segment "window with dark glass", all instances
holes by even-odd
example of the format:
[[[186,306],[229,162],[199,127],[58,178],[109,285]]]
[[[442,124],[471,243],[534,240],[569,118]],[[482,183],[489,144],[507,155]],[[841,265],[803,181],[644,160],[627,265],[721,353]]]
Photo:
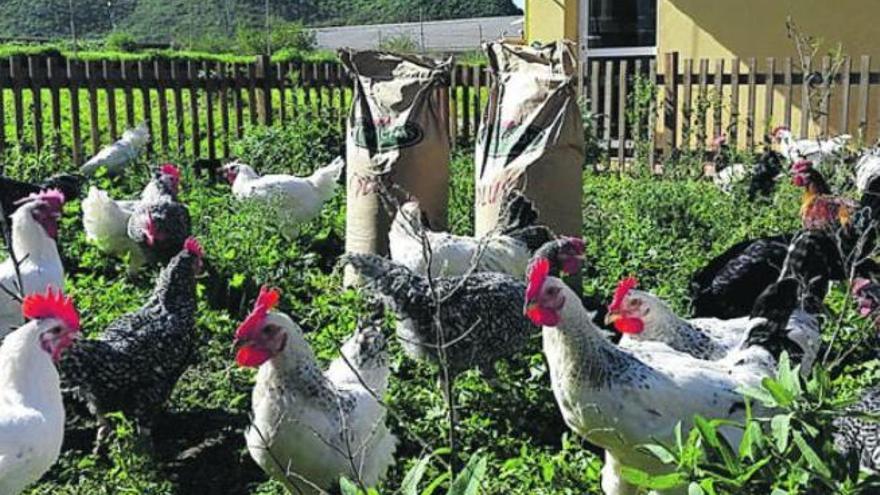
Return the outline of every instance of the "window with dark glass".
[[[589,48],[643,47],[656,45],[656,30],[657,0],[589,0]]]

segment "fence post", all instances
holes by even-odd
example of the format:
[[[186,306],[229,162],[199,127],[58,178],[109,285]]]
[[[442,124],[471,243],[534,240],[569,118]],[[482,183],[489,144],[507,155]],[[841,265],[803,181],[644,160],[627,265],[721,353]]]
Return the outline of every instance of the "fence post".
[[[664,75],[664,129],[666,144],[666,158],[670,158],[676,148],[677,138],[677,110],[678,104],[677,89],[677,77],[679,57],[678,51],[665,54]]]
[[[67,77],[69,86],[70,96],[71,126],[73,160],[75,165],[79,166],[82,162],[82,140],[80,114],[80,103],[79,98],[80,78],[83,73],[82,66],[82,62],[75,60],[67,59]]]
[[[267,55],[260,55],[256,61],[256,76],[260,82],[260,91],[257,96],[257,105],[259,122],[264,125],[272,125],[271,86],[271,81],[270,76],[271,68],[270,57]]]

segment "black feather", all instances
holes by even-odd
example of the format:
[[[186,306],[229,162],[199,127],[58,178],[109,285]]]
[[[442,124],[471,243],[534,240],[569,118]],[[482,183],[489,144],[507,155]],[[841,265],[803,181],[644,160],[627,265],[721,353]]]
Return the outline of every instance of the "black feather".
[[[760,197],[769,197],[773,194],[776,183],[776,177],[783,172],[784,157],[780,154],[772,150],[768,150],[759,158],[753,169],[748,190],[748,197],[751,202]]]
[[[778,279],[780,271],[785,261],[792,236],[788,234],[780,235],[742,241],[715,258],[691,277],[690,290],[695,317],[710,317],[729,319],[747,315],[752,308],[759,294]]]
[[[751,327],[745,341],[747,346],[760,346],[767,349],[777,360],[784,350],[790,355],[795,362],[799,361],[803,353],[802,349],[792,340],[788,338],[787,325],[793,311],[799,307],[800,303],[799,294],[801,290],[801,285],[799,281],[793,278],[785,278],[771,285],[758,297],[751,312],[751,318],[763,318],[767,321]]]
[[[128,228],[128,236],[136,242],[148,261],[154,263],[163,263],[168,261],[181,250],[185,241],[191,232],[191,219],[187,207],[181,203],[169,200],[150,203],[142,203],[137,206],[129,219]],[[157,231],[154,243],[149,245],[145,234],[147,222],[151,219]]]
[[[513,191],[508,194],[505,203],[500,212],[499,222],[502,227],[501,234],[507,235],[525,244],[530,251],[535,251],[554,238],[552,231],[545,226],[538,224],[539,213],[535,208],[532,202],[519,191]]]

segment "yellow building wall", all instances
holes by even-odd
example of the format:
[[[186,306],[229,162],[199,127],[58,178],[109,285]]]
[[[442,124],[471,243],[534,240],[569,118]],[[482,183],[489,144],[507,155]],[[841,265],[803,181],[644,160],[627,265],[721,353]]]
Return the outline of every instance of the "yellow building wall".
[[[693,58],[696,72],[699,58],[710,58],[710,72],[717,58],[727,59],[725,69],[729,73],[731,57],[740,57],[740,73],[746,73],[746,59],[756,57],[758,72],[766,70],[768,57],[776,57],[776,72],[781,74],[783,57],[794,57],[794,71],[799,69],[794,43],[787,37],[786,20],[790,15],[804,33],[824,39],[821,55],[825,55],[840,42],[844,53],[853,57],[853,72],[857,72],[861,55],[871,55],[874,69],[880,65],[880,43],[877,39],[877,20],[880,16],[880,0],[658,0],[658,55],[677,50],[682,59]],[[841,104],[843,91],[840,87],[831,98],[830,132],[854,132],[858,130],[857,87],[851,87],[849,121],[843,126]],[[813,136],[820,132],[814,122],[806,134],[801,127],[801,88],[794,88],[791,125],[796,134]],[[880,90],[872,90],[870,96],[868,134],[864,139],[875,140],[880,129],[876,102],[880,101]],[[783,124],[785,101],[778,84],[774,92],[772,117],[766,128]],[[763,88],[759,87],[756,96],[756,122],[758,139],[764,133],[765,97]],[[745,115],[748,95],[747,88],[740,86],[740,127],[744,136]],[[726,128],[729,113],[725,112],[724,123]],[[722,96],[729,103],[729,92]]]
[[[530,43],[537,41],[544,43],[556,41],[562,39],[566,39],[577,42],[578,38],[578,0],[527,0],[525,8],[525,32],[526,40]]]

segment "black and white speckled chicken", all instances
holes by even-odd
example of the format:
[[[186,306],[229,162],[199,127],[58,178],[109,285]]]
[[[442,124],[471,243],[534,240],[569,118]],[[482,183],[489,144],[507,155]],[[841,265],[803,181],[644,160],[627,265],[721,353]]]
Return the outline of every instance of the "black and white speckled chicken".
[[[579,297],[562,281],[549,275],[549,263],[542,259],[530,268],[524,311],[534,323],[543,327],[543,347],[548,363],[553,391],[565,422],[571,429],[606,451],[601,484],[604,493],[611,495],[635,494],[637,490],[622,477],[622,467],[633,467],[655,475],[669,473],[669,468],[641,449],[645,443],[674,442],[675,425],[680,425],[685,433],[690,429],[695,415],[741,422],[745,409],[744,399],[738,391],[743,386],[756,387],[766,377],[774,375],[778,356],[790,345],[784,328],[798,298],[792,296],[792,285],[788,282],[784,296],[770,295],[779,310],[755,315],[760,318],[750,330],[741,349],[719,361],[705,361],[672,349],[664,344],[647,343],[634,349],[624,349],[609,342],[591,321],[591,316],[579,302]],[[741,430],[730,428],[719,431],[735,450],[741,438]]]
[[[326,371],[322,371],[302,330],[288,315],[275,310],[281,293],[265,287],[260,293],[251,312],[235,332],[236,362],[241,366],[259,368],[252,397],[253,420],[245,435],[250,455],[267,473],[287,487],[290,493],[315,495],[338,488],[340,477],[345,476],[371,487],[380,481],[393,463],[397,440],[386,425],[386,409],[377,399],[385,392],[390,374],[387,349],[380,329],[374,325],[361,325],[342,347],[340,357],[334,360]]]
[[[880,388],[875,387],[864,391],[858,401],[847,410],[852,414],[845,414],[836,418],[833,423],[834,429],[834,447],[843,454],[858,456],[860,466],[865,469],[876,472],[880,466],[880,423],[862,415],[875,415],[880,414]]]
[[[34,194],[39,194],[42,190],[56,189],[62,192],[68,202],[79,197],[81,192],[81,187],[85,180],[82,176],[70,174],[60,174],[49,178],[37,184],[13,179],[0,175],[0,204],[8,220],[11,215],[18,207],[18,202]]]
[[[434,362],[438,361],[438,334],[434,321],[437,300],[441,301],[439,318],[442,328],[442,338],[446,345],[446,356],[451,376],[474,367],[490,372],[495,361],[511,356],[523,349],[528,339],[537,332],[537,328],[522,316],[521,300],[525,293],[525,282],[509,275],[493,272],[477,272],[461,277],[439,277],[432,280],[437,298],[433,298],[428,278],[392,261],[375,255],[349,254],[341,262],[351,264],[363,279],[365,289],[377,297],[398,316],[397,335],[406,353],[412,358]],[[570,261],[561,264],[561,269],[568,273],[578,272],[584,243],[578,239]]]
[[[133,275],[147,260],[147,255],[129,234],[129,226],[133,213],[137,210],[143,211],[147,205],[158,202],[176,201],[178,195],[181,177],[180,171],[174,164],[166,163],[156,169],[150,181],[145,187],[137,199],[127,200],[114,200],[107,192],[91,186],[82,204],[83,224],[87,239],[105,253],[122,257],[129,256],[128,272]],[[171,256],[179,252],[179,248]]]
[[[196,276],[201,271],[203,252],[197,240],[189,238],[182,249],[161,272],[149,300],[138,310],[118,318],[96,339],[82,339],[75,351],[67,354],[60,366],[65,388],[72,388],[88,405],[91,412],[97,416],[99,426],[97,443],[99,447],[110,430],[104,416],[108,412],[121,411],[137,423],[142,438],[148,441],[153,418],[163,407],[182,373],[191,364],[197,350],[197,337],[195,333],[196,291]]]
[[[132,213],[127,226],[128,237],[137,245],[147,262],[152,263],[164,263],[180,252],[191,231],[191,220],[188,208],[170,195],[162,195],[155,201],[141,203],[137,205]]]

